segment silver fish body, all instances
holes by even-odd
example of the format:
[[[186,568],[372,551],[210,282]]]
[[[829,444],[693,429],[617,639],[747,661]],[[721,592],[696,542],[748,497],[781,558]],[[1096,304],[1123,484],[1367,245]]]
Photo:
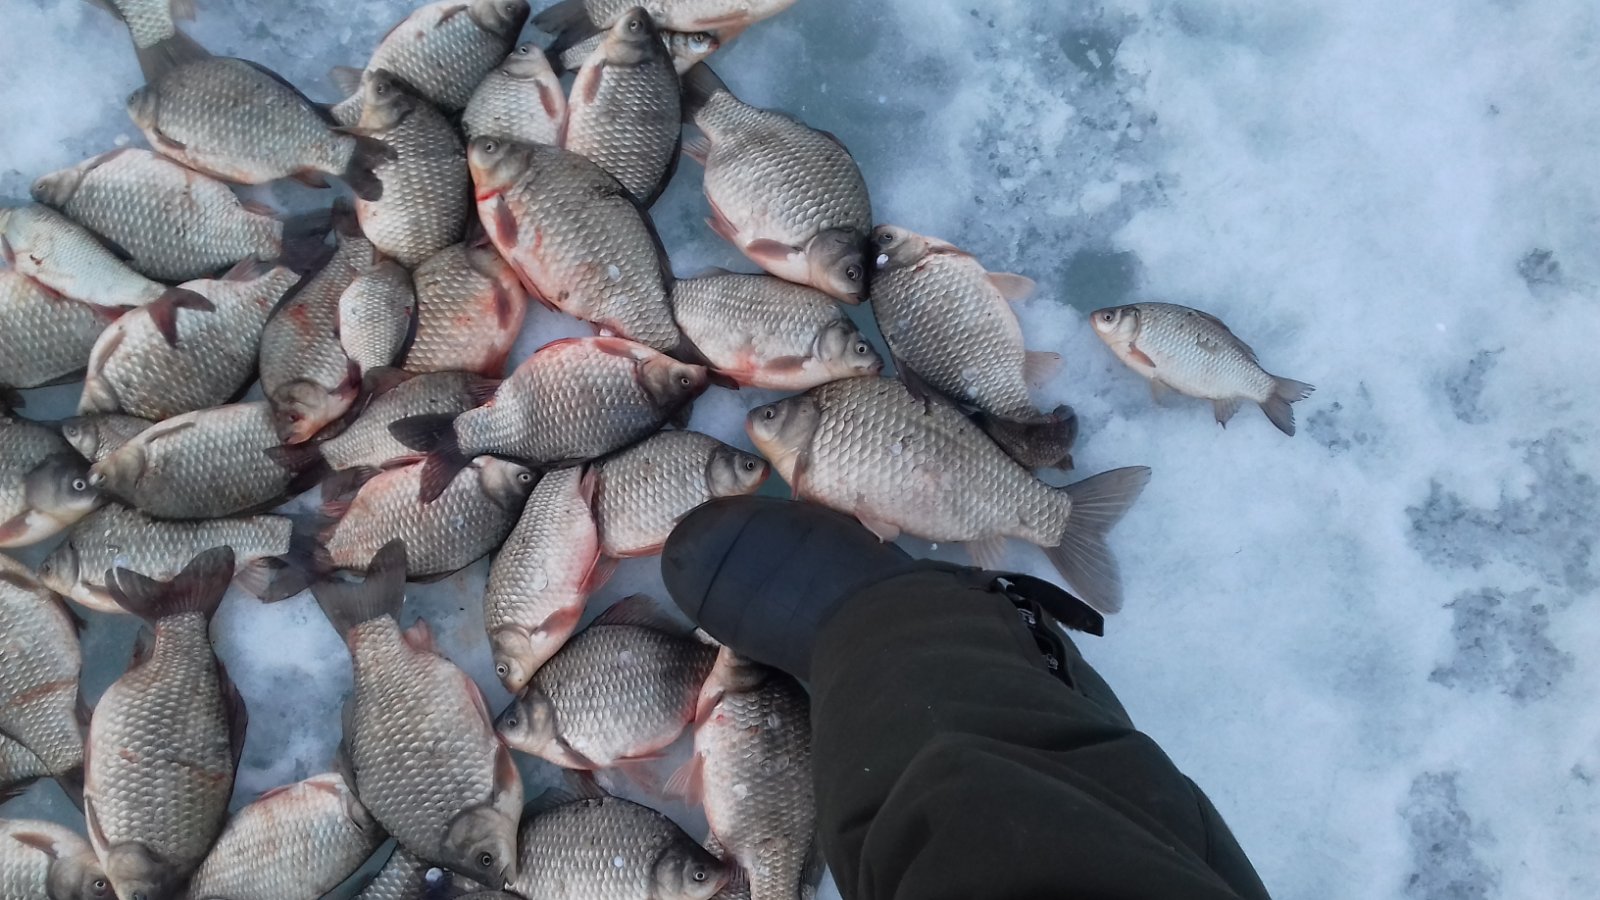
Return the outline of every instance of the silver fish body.
[[[595,511],[600,530],[602,553],[615,559],[657,554],[682,516],[711,499],[749,494],[757,490],[771,471],[765,460],[693,431],[663,431],[597,464],[598,478],[595,493]]]
[[[243,205],[225,184],[142,148],[121,148],[39,178],[32,187],[33,199],[52,206],[129,253],[128,266],[151,278],[175,282],[201,278],[245,259],[271,260],[283,253],[283,223],[263,209]]]
[[[46,898],[50,900],[106,900],[111,897],[109,882],[91,847],[74,831],[53,822],[11,819],[0,821],[0,896],[11,898]]]
[[[410,377],[374,396],[355,422],[338,435],[319,446],[322,458],[336,471],[358,468],[384,468],[389,462],[415,453],[390,435],[389,426],[400,419],[428,415],[456,416],[479,405],[493,394],[498,381],[463,372],[439,372]]]
[[[471,372],[496,379],[502,376],[527,314],[528,299],[514,271],[492,247],[454,244],[433,255],[416,268],[413,274],[417,294],[418,314],[416,333],[403,365],[406,371],[417,373],[444,372]]]
[[[660,37],[670,56],[676,73],[681,76],[698,63],[707,58],[720,47],[721,42],[717,36],[707,32],[660,31]],[[577,71],[587,62],[605,39],[606,32],[601,31],[561,52],[559,59],[561,69],[567,71]]]
[[[90,231],[54,209],[36,203],[25,206],[0,210],[0,258],[19,274],[28,276],[60,294],[82,302],[108,307],[141,305],[153,302],[169,292],[169,288],[138,273],[117,257]]]
[[[567,108],[565,93],[543,50],[535,43],[525,43],[513,50],[500,65],[486,75],[474,92],[462,116],[462,128],[467,141],[483,135],[524,143],[557,144]]]
[[[79,680],[82,664],[76,621],[58,596],[39,583],[25,567],[0,554],[0,634],[5,635],[5,653],[0,668],[0,732],[22,745],[42,762],[48,775],[64,775],[82,765],[84,737],[78,716]]]
[[[356,895],[355,900],[454,900],[480,890],[482,886],[413,855],[397,845],[374,879]]]
[[[337,326],[341,344],[347,355],[364,373],[395,364],[411,331],[416,309],[416,298],[411,275],[401,264],[393,260],[384,259],[356,277],[340,296]]]
[[[141,49],[153,47],[162,41],[171,38],[177,30],[175,19],[193,19],[195,15],[194,0],[107,0],[111,7],[126,24],[136,46]]]
[[[59,533],[84,517],[103,502],[88,482],[87,468],[60,436],[50,429],[25,420],[0,417],[0,547],[20,547],[40,542]]]
[[[74,300],[48,288],[31,278],[9,269],[0,269],[0,386],[11,388],[31,388],[57,383],[71,378],[84,369],[94,345],[101,333],[125,311],[120,307],[103,307]]]
[[[529,4],[523,0],[438,0],[415,9],[384,36],[365,67],[368,73],[384,69],[399,77],[431,103],[446,112],[458,112],[467,106],[474,89],[513,47],[527,17]],[[358,118],[363,105],[357,100],[352,109]],[[355,122],[354,116],[343,124]]]
[[[136,435],[155,424],[151,420],[113,413],[71,417],[61,423],[62,435],[78,453],[92,464],[105,458]]]
[[[795,0],[658,0],[650,4],[651,13],[657,27],[678,31],[714,31],[720,33],[737,34],[756,22],[776,15],[794,4]],[[534,17],[534,25],[548,32],[562,34],[568,29],[582,27],[604,29],[611,26],[631,9],[641,5],[637,0],[564,0],[551,6]]]
[[[682,127],[682,104],[677,73],[648,13],[641,7],[624,14],[610,29],[596,52],[583,64],[574,81],[562,135],[562,147],[585,156],[617,180],[631,196],[647,207],[661,194],[676,158]]]

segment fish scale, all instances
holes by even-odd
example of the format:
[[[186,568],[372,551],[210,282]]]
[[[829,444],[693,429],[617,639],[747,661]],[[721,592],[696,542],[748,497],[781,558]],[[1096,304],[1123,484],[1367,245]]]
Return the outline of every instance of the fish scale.
[[[206,616],[198,612],[186,612],[159,620],[149,658],[120,677],[98,701],[90,726],[84,795],[91,822],[91,840],[103,860],[111,849],[125,843],[141,844],[176,871],[187,874],[200,864],[225,822],[236,769],[218,664],[212,652]]]
[[[356,896],[355,900],[453,900],[472,891],[481,890],[483,886],[415,857],[398,845],[371,882]],[[438,877],[429,880],[430,873]]]
[[[688,431],[664,431],[598,464],[595,510],[605,554],[616,559],[657,553],[679,520],[690,511],[715,497],[734,496],[755,492],[769,471],[765,462],[706,435]]]
[[[356,420],[336,437],[320,444],[322,458],[335,470],[363,467],[379,468],[390,461],[415,454],[390,434],[389,427],[395,421],[419,415],[443,415],[456,416],[475,406],[482,394],[491,390],[493,382],[465,372],[441,372],[420,375],[406,380],[374,397]]]
[[[261,331],[259,358],[260,381],[263,392],[282,416],[301,416],[295,421],[296,437],[303,441],[348,410],[355,400],[355,386],[351,384],[351,363],[337,336],[339,300],[352,281],[371,264],[375,249],[358,231],[340,234],[338,249],[323,267],[274,311]]]
[[[0,387],[31,388],[56,382],[83,370],[97,339],[121,310],[96,306],[67,298],[12,270],[0,268]]]
[[[0,669],[0,732],[18,742],[41,761],[50,775],[62,775],[83,764],[83,734],[77,717],[78,687],[81,659],[76,627],[61,600],[36,581],[24,566],[0,555],[0,645],[5,663]],[[12,753],[12,765],[26,759]]]
[[[1257,402],[1272,396],[1275,380],[1259,366],[1253,353],[1215,320],[1184,307],[1167,304],[1146,303],[1137,305],[1139,323],[1136,346],[1156,363],[1157,378],[1183,394],[1210,399],[1244,396]]]
[[[10,419],[0,416],[0,526],[26,515],[31,509],[28,499],[27,476],[52,457],[71,452],[71,448],[61,436],[46,427],[21,419]]]
[[[417,295],[418,317],[415,336],[402,366],[407,372],[471,372],[499,378],[521,330],[527,311],[527,296],[513,270],[492,247],[470,247],[456,243],[434,254],[415,269],[413,275]]]
[[[178,12],[173,7],[180,7],[190,19],[194,14],[192,0],[106,0],[126,24],[137,47],[148,48],[167,38],[172,37],[176,30],[175,19]]]
[[[744,28],[755,21],[773,16],[792,5],[796,0],[657,0],[649,5],[655,22],[661,28],[686,31],[696,31],[716,26]],[[573,0],[586,11],[589,21],[598,28],[607,28],[632,8],[643,5],[639,0]]]
[[[726,879],[726,868],[698,846],[672,821],[657,811],[613,796],[572,801],[524,819],[520,835],[521,855],[518,876],[510,889],[523,897],[560,897],[566,900],[650,900],[665,896],[697,900],[711,897]],[[705,873],[700,891],[669,893],[656,887],[656,868],[660,866]]]
[[[0,791],[40,778],[52,776],[51,767],[21,743],[0,733]]]
[[[385,69],[407,82],[432,103],[448,113],[464,109],[477,85],[510,51],[527,15],[527,4],[521,0],[438,0],[414,11],[382,38],[365,69],[369,72]]]
[[[705,32],[688,33],[675,31],[661,31],[660,38],[666,46],[676,73],[681,76],[697,63],[707,58],[719,48],[720,44],[717,38]],[[605,37],[606,32],[600,32],[562,51],[559,60],[563,70],[576,71],[583,66],[600,46]]]
[[[379,251],[411,269],[436,252],[461,239],[471,205],[469,176],[464,147],[455,128],[435,107],[411,93],[391,74],[379,73],[368,78],[364,88],[364,112],[358,126],[360,132],[381,141],[395,152],[393,158],[377,165],[373,171],[383,186],[382,196],[375,200],[356,199],[355,206],[365,236]]]
[[[383,259],[356,277],[341,295],[338,314],[338,333],[348,358],[359,366],[363,372],[394,365],[411,331],[416,303],[411,274],[395,260]]]
[[[525,43],[514,50],[503,62],[487,75],[474,91],[462,117],[462,127],[467,140],[486,135],[527,143],[556,143],[566,112],[566,99],[558,77],[552,69],[543,49],[533,43]]]
[[[260,266],[239,270],[223,278],[192,281],[184,286],[209,299],[215,310],[180,309],[176,312],[177,344],[169,344],[150,312],[137,309],[123,316],[100,336],[90,357],[84,394],[78,412],[119,412],[156,421],[225,403],[248,383],[257,365],[257,349],[274,305],[300,278],[288,268]]]
[[[33,198],[58,208],[74,220],[110,240],[131,255],[128,266],[151,278],[174,281],[199,278],[246,258],[269,260],[281,255],[284,225],[274,217],[246,210],[231,190],[223,183],[142,148],[122,148],[42,177],[33,184]]]
[[[99,414],[69,418],[62,422],[62,434],[78,453],[90,462],[97,462],[116,450],[137,434],[154,424],[148,420],[119,414]]]
[[[89,845],[74,831],[53,822],[12,819],[0,821],[0,896],[11,898],[49,898],[53,900],[94,900],[108,896],[104,874]],[[48,847],[36,846],[39,840],[47,841]]]
[[[104,306],[136,306],[151,303],[167,292],[167,286],[139,274],[112,254],[91,232],[52,208],[36,203],[25,206],[0,210],[0,235],[9,252],[7,264],[20,274],[34,278],[41,284],[78,301]]]
[[[636,18],[625,15],[614,25],[601,46],[577,74],[569,101],[562,146],[589,158],[613,177],[636,199],[648,206],[660,194],[675,158],[681,134],[681,99],[678,77],[665,47],[645,13]]]

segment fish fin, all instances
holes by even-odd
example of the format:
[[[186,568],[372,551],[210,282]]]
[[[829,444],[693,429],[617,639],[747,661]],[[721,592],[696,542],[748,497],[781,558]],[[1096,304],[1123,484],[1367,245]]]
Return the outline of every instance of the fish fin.
[[[664,758],[661,753],[639,756],[614,760],[609,768],[616,772],[637,789],[651,795],[658,795],[662,789],[662,783],[655,770],[655,764]]]
[[[265,557],[248,562],[237,571],[234,583],[242,590],[266,603],[278,602],[303,591],[309,584],[309,579],[297,582],[285,576],[292,571],[286,561],[271,557]],[[291,589],[290,584],[296,585]]]
[[[188,612],[200,612],[208,621],[214,614],[234,577],[234,552],[231,547],[221,546],[203,552],[195,557],[170,582],[161,582],[121,567],[107,573],[105,583],[118,606],[148,622],[154,623],[163,618]]]
[[[561,0],[531,18],[534,26],[545,33],[555,35],[556,39],[551,48],[553,52],[559,52],[600,32],[600,28],[590,17],[584,0]]]
[[[190,290],[175,287],[169,289],[157,299],[146,306],[149,315],[169,346],[177,346],[179,340],[177,315],[180,309],[214,313],[216,306],[202,295]]]
[[[579,590],[586,594],[595,592],[609,580],[617,568],[620,561],[600,553],[579,586]]]
[[[759,239],[746,244],[741,248],[745,255],[764,268],[776,267],[788,261],[790,257],[802,252],[797,248],[771,239]]]
[[[517,242],[519,227],[515,216],[510,209],[503,194],[495,195],[495,204],[492,216],[492,223],[483,223],[500,245],[513,248]]]
[[[579,72],[569,92],[569,102],[578,101],[587,104],[593,104],[597,98],[607,66],[605,58],[597,58],[586,64]],[[562,134],[562,146],[565,146],[565,122]]]
[[[1023,373],[1025,381],[1030,387],[1037,388],[1041,387],[1058,373],[1062,369],[1063,359],[1059,353],[1043,351],[1025,351]]]
[[[536,632],[545,635],[571,634],[581,619],[585,608],[585,604],[579,603],[563,607],[549,614],[536,628]]]
[[[325,175],[317,170],[303,170],[292,174],[288,177],[301,184],[314,189],[327,189],[331,187]]]
[[[364,71],[359,68],[341,65],[330,68],[328,75],[330,82],[341,96],[349,97],[361,90]]]
[[[266,448],[263,452],[268,458],[288,472],[299,473],[311,468],[321,461],[322,456],[320,446],[309,442],[304,444],[279,446]]]
[[[681,85],[683,93],[683,112],[685,120],[690,120],[718,93],[729,92],[725,83],[709,66],[702,62],[692,67],[681,77]]]
[[[22,394],[16,390],[5,386],[0,386],[0,416],[5,415],[8,411],[25,408],[26,400]]]
[[[691,805],[697,806],[703,802],[704,792],[703,780],[704,758],[701,754],[695,753],[690,756],[668,779],[663,788],[663,794],[668,797],[676,797]]]
[[[1051,413],[1028,419],[1008,419],[991,416],[980,411],[972,416],[974,423],[1019,464],[1029,469],[1050,468],[1071,469],[1073,463],[1071,453],[1078,434],[1078,422],[1075,412],[1070,406],[1061,405]]]
[[[997,534],[967,542],[966,546],[975,566],[980,569],[994,571],[1002,568],[1006,550],[1006,540],[1004,536]]]
[[[17,541],[24,538],[32,529],[30,522],[30,513],[26,512],[0,522],[0,547],[8,547],[15,546]]]
[[[383,183],[373,170],[395,158],[395,153],[387,144],[373,137],[361,135],[351,135],[357,144],[352,158],[342,177],[358,197],[369,202],[380,200],[383,195]]]
[[[712,231],[729,243],[742,250],[738,235],[738,230],[727,218],[716,204],[712,201],[711,206],[712,216],[705,220]]]
[[[240,206],[243,210],[253,215],[266,218],[276,218],[279,212],[276,208],[262,201],[251,199],[240,199]]]
[[[367,481],[379,474],[380,470],[372,467],[358,466],[332,473],[323,483],[322,494],[326,501],[352,498]]]
[[[13,832],[7,836],[16,842],[45,854],[54,860],[59,858],[60,854],[55,839],[45,834],[34,832]],[[0,804],[21,794],[36,780],[31,778],[0,789]]]
[[[1149,379],[1149,385],[1152,402],[1158,405],[1163,405],[1171,391],[1165,383],[1157,379]]]
[[[911,366],[898,356],[891,352],[890,356],[897,376],[913,399],[926,404],[938,394]]]
[[[1120,610],[1123,601],[1117,564],[1106,542],[1106,534],[1120,520],[1148,483],[1151,473],[1148,467],[1128,467],[1109,471],[1059,489],[1071,500],[1071,506],[1065,527],[1056,546],[1043,548],[1051,562],[1083,601],[1104,615]]]
[[[363,389],[370,400],[385,394],[414,377],[413,374],[392,366],[371,368],[363,374]]]
[[[210,58],[212,54],[180,29],[175,28],[172,35],[146,48],[136,48],[136,56],[147,83],[154,84],[169,73],[183,66]]]
[[[1130,358],[1139,364],[1152,369],[1158,368],[1155,363],[1145,352],[1141,350],[1134,344],[1130,342],[1127,346],[1127,352]]]
[[[987,273],[987,278],[991,285],[1008,301],[1022,301],[1027,299],[1035,293],[1038,284],[1032,279],[1018,274],[998,272]]]
[[[502,382],[501,379],[482,376],[474,376],[466,382],[466,392],[468,400],[473,407],[485,405],[494,398]]]
[[[1242,402],[1239,398],[1213,400],[1214,416],[1218,424],[1225,427],[1229,421],[1236,413]]]
[[[361,623],[384,616],[397,618],[403,605],[406,576],[406,549],[403,541],[395,540],[385,545],[372,559],[365,578],[360,581],[322,580],[312,585],[311,590],[319,605],[339,633],[343,636]]]
[[[438,654],[438,650],[432,630],[428,623],[425,619],[419,618],[409,626],[404,629],[402,633],[405,643],[413,649],[422,652]]]
[[[504,330],[509,330],[516,321],[517,311],[517,301],[510,293],[502,288],[497,287],[494,292],[496,321],[497,325]],[[497,370],[503,370],[504,360],[502,360],[501,365],[497,366]]]
[[[346,497],[337,499],[327,499],[319,506],[318,515],[322,520],[330,522],[338,522],[347,516],[353,505],[353,498]]]
[[[390,425],[390,434],[402,444],[427,454],[421,478],[420,500],[425,504],[438,498],[460,472],[466,468],[470,460],[460,451],[454,427],[454,415],[427,415],[402,419]]]
[[[194,0],[169,0],[169,11],[174,20],[191,21],[196,18],[196,9]]]
[[[527,802],[524,807],[523,820],[526,821],[532,817],[562,806],[585,800],[604,799],[611,796],[594,778],[592,772],[565,771],[559,784],[544,791]]]
[[[592,621],[589,627],[604,625],[612,626],[617,625],[640,627],[672,634],[681,633],[686,629],[649,595],[638,593],[616,602]]]
[[[157,423],[138,435],[147,444],[152,443],[162,438],[173,435],[180,434],[194,427],[196,423],[193,419],[186,422],[169,420]]]
[[[566,100],[562,95],[558,84],[552,84],[541,81],[538,85],[538,91],[541,105],[547,115],[550,119],[559,123],[558,128],[564,134],[567,115],[565,110]]]
[[[894,541],[899,537],[901,530],[900,526],[857,512],[857,517],[861,524],[876,535],[884,544]]]
[[[245,701],[222,661],[218,659],[216,663],[220,690],[228,726],[230,747],[236,771],[244,749],[249,717]]]
[[[712,148],[711,140],[703,134],[685,139],[682,143],[682,152],[701,166],[705,166]]]
[[[1313,385],[1285,378],[1275,378],[1274,395],[1260,404],[1263,411],[1276,427],[1286,435],[1293,436],[1296,430],[1291,404],[1308,397],[1315,389]]]

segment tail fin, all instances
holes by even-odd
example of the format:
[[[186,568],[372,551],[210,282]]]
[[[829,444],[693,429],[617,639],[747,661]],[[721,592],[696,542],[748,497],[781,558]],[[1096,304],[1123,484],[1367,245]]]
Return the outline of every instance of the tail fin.
[[[1291,404],[1307,398],[1315,389],[1312,385],[1286,378],[1276,378],[1274,394],[1260,404],[1263,411],[1276,427],[1286,435],[1293,436],[1296,430]]]
[[[173,35],[149,47],[136,49],[138,61],[147,83],[153,84],[170,72],[182,66],[210,58],[211,54],[203,47],[180,30],[174,29]]]
[[[425,503],[431,502],[439,497],[453,480],[468,465],[469,459],[461,452],[454,426],[455,417],[448,415],[426,415],[402,419],[390,425],[390,433],[396,440],[410,448],[427,454],[422,474],[420,499]]]
[[[1046,468],[1071,469],[1073,464],[1071,452],[1078,434],[1078,420],[1071,406],[1061,405],[1051,413],[1028,419],[1005,419],[981,413],[974,414],[973,421],[1019,464],[1031,469]]]
[[[550,48],[553,53],[558,53],[600,32],[601,27],[591,20],[584,0],[561,0],[533,17],[532,21],[536,28],[556,37]]]
[[[403,541],[397,539],[382,547],[372,560],[365,579],[361,581],[325,580],[312,585],[311,590],[319,605],[335,628],[342,634],[367,621],[385,616],[397,617],[403,604],[407,565],[406,547]]]
[[[1117,564],[1106,543],[1107,532],[1120,520],[1148,483],[1152,471],[1146,467],[1127,467],[1106,472],[1062,488],[1071,501],[1069,518],[1058,545],[1044,549],[1052,563],[1084,602],[1104,614],[1116,613],[1122,606],[1122,594]]]
[[[25,400],[19,392],[8,387],[0,386],[0,416],[4,416],[25,406]]]
[[[718,93],[731,93],[721,78],[703,62],[692,67],[682,78],[684,119],[689,120]]]
[[[107,573],[106,582],[114,600],[125,610],[151,623],[167,617],[189,612],[200,612],[208,621],[215,612],[234,577],[234,550],[223,545],[198,554],[171,582],[163,583],[126,569],[120,568]]]
[[[383,195],[383,185],[374,170],[394,158],[394,152],[389,146],[374,138],[362,135],[351,135],[356,144],[351,160],[342,176],[357,196],[366,201],[380,200]]]
[[[289,216],[282,221],[279,256],[277,262],[303,276],[321,268],[327,257],[332,251],[326,239],[333,226],[333,213],[330,207]]]

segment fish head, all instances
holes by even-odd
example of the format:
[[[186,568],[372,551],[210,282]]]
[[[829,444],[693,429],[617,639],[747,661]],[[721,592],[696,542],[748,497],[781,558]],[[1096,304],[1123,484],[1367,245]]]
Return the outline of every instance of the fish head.
[[[747,417],[747,433],[758,449],[774,466],[782,477],[793,486],[795,465],[801,454],[809,447],[820,420],[821,410],[814,398],[808,395],[801,395],[756,408]]]
[[[88,170],[84,163],[44,175],[37,179],[31,187],[31,196],[35,201],[59,208],[68,203],[75,194]]]
[[[37,573],[40,581],[51,590],[62,595],[70,595],[79,579],[81,565],[79,552],[72,543],[69,541],[60,545],[41,562]]]
[[[485,495],[502,508],[509,510],[518,510],[537,484],[538,476],[526,465],[486,455],[475,460],[479,473],[479,484]]]
[[[1139,326],[1139,312],[1136,305],[1098,309],[1091,314],[1091,322],[1096,333],[1104,343],[1112,347],[1125,346],[1137,337]]]
[[[551,66],[542,49],[536,43],[528,42],[517,46],[501,64],[500,71],[513,78],[521,80],[535,79],[551,72]]]
[[[439,861],[457,873],[483,884],[497,887],[508,885],[515,880],[517,856],[516,840],[517,822],[491,807],[475,807],[462,812],[451,821],[445,832]]]
[[[145,845],[135,842],[124,842],[111,847],[104,855],[104,868],[119,900],[165,900],[173,895],[179,883],[180,875],[173,865],[160,859]]]
[[[667,39],[669,52],[680,72],[706,59],[720,48],[721,43],[715,34],[708,32],[671,32]]]
[[[95,854],[90,850],[81,853],[56,857],[51,862],[47,878],[47,893],[49,897],[64,900],[115,900],[110,881]]]
[[[641,385],[654,402],[658,410],[668,412],[677,410],[703,393],[708,384],[708,370],[702,366],[681,362],[664,354],[652,353],[638,363],[637,376]]]
[[[522,628],[507,626],[493,630],[490,635],[492,655],[495,662],[495,673],[509,692],[516,694],[525,688],[536,670],[558,650],[560,642],[538,629],[530,634]],[[513,710],[509,707],[502,716],[511,714]],[[513,717],[510,724],[516,725],[520,721]]]
[[[273,417],[279,435],[287,444],[303,443],[316,434],[326,423],[338,418],[347,408],[337,394],[311,381],[295,380],[281,387],[273,396]]]
[[[42,513],[63,525],[69,525],[81,519],[104,503],[104,499],[97,487],[93,484],[88,465],[76,455],[62,453],[50,458],[28,474],[24,481],[24,496],[27,507]]]
[[[770,474],[770,466],[765,460],[755,455],[725,446],[718,446],[707,463],[707,484],[712,497],[725,497],[746,495],[755,492]]]
[[[135,484],[147,465],[146,444],[138,441],[130,441],[88,468],[88,480],[91,487],[116,493],[126,493]]]
[[[63,420],[60,424],[61,433],[74,450],[87,459],[94,459],[101,442],[101,438],[96,417],[78,416]]]
[[[602,45],[605,60],[609,63],[619,65],[638,65],[657,57],[665,57],[667,52],[649,12],[642,7],[634,7],[621,16],[610,28]]]
[[[844,302],[851,304],[858,304],[866,293],[867,283],[864,265],[864,242],[854,229],[828,229],[819,233],[808,242],[805,251],[810,283],[815,287]]]
[[[813,353],[828,374],[837,378],[879,374],[883,367],[883,360],[863,334],[847,319],[841,318],[827,325],[818,335],[814,342]]]
[[[398,76],[386,69],[378,69],[366,73],[362,80],[362,109],[360,127],[367,130],[380,131],[391,129],[413,112],[421,102],[413,88]]]
[[[479,27],[491,34],[511,40],[521,31],[530,11],[530,6],[527,0],[472,0],[468,8],[468,14]]]
[[[652,880],[655,888],[651,896],[668,900],[708,900],[724,888],[733,875],[731,867],[696,845],[684,840],[674,843],[662,851],[655,861],[652,871]]]
[[[929,248],[927,240],[917,233],[895,226],[886,225],[875,228],[870,237],[869,242],[876,271],[903,268],[914,264],[927,254]]]
[[[541,756],[557,739],[556,711],[550,698],[536,686],[527,688],[508,705],[495,721],[495,729],[501,740],[514,749],[535,756]]]
[[[145,85],[132,92],[126,102],[126,111],[134,123],[142,129],[154,129],[157,123],[159,104],[159,94],[153,86]]]
[[[474,184],[481,198],[483,194],[502,190],[516,183],[533,163],[531,146],[495,136],[483,135],[471,140],[468,149],[468,160]]]

